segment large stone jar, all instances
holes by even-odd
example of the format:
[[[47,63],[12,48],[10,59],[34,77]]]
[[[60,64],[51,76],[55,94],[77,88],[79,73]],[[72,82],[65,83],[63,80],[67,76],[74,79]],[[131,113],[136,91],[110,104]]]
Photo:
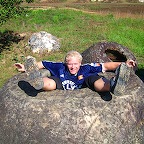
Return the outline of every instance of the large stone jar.
[[[117,97],[110,93],[98,93],[91,90],[87,88],[79,90],[70,91],[57,90],[49,92],[37,91],[26,82],[27,78],[25,73],[19,74],[13,77],[4,85],[0,91],[0,144],[143,144],[144,142],[144,84],[134,72],[132,72],[129,82],[126,88],[126,92],[124,95]],[[106,73],[105,76],[108,77],[114,73]],[[94,48],[98,48],[96,44]]]

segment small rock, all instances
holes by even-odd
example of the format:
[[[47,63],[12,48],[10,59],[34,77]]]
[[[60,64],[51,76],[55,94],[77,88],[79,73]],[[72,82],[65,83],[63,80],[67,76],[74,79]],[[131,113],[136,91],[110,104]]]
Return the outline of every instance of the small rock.
[[[44,31],[42,31],[37,33],[31,34],[33,35],[29,38],[28,42],[28,46],[29,45],[31,50],[32,50],[33,53],[42,53],[46,51],[49,52],[53,50],[59,50],[60,48],[60,46],[59,39],[51,34]]]

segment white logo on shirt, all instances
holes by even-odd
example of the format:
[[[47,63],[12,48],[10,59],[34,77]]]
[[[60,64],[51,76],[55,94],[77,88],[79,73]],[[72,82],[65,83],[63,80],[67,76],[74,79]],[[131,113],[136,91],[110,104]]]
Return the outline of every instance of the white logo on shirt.
[[[64,77],[64,74],[61,74],[60,77]]]
[[[65,90],[73,90],[77,88],[77,87],[74,82],[69,80],[66,80],[62,82],[62,84]]]

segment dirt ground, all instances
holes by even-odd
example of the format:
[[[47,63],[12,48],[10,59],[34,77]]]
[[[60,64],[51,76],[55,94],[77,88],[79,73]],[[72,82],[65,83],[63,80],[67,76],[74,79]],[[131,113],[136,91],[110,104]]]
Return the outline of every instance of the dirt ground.
[[[24,5],[32,8],[33,9],[37,9],[37,8],[41,9],[56,8],[64,8],[77,10],[81,10],[88,13],[93,13],[100,14],[104,15],[110,13],[114,14],[117,17],[123,17],[140,18],[144,18],[144,3],[110,3],[100,3],[82,2],[78,3],[73,0],[69,0],[66,2],[61,3],[48,1],[42,0],[41,2],[37,2],[28,4],[24,4]]]

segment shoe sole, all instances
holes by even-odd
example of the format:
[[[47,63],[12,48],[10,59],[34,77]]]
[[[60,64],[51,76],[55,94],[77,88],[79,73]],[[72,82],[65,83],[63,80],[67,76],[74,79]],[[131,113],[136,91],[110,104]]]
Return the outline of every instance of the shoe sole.
[[[130,74],[130,68],[124,63],[123,62],[119,68],[118,73],[118,75],[117,82],[114,89],[114,93],[113,91],[114,95],[120,96],[118,95],[123,95],[125,91],[126,86],[129,80]]]
[[[42,89],[44,84],[43,81],[41,74],[39,71],[39,69],[36,62],[35,58],[28,56],[30,57],[27,57],[25,64],[24,64],[27,76],[29,77],[29,81],[28,81],[32,87],[33,86],[36,90],[38,90]]]
[[[30,72],[29,78],[30,78],[29,82],[31,86],[32,86],[37,90],[38,90],[42,89],[44,84],[43,81],[42,76],[41,78],[41,74],[38,70],[37,72],[31,73]],[[32,77],[33,77],[33,78],[32,79]]]
[[[37,64],[36,63],[36,59],[34,57],[28,56],[24,65],[27,75],[29,75],[29,71],[30,72],[34,71],[39,70]]]

